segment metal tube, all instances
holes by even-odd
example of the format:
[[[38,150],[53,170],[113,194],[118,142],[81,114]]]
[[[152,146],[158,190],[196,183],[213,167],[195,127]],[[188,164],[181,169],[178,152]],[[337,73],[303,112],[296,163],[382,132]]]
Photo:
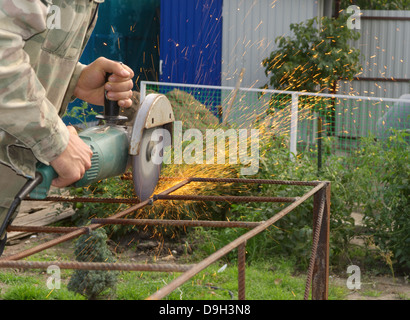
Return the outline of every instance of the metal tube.
[[[246,258],[246,242],[244,242],[238,246],[238,300],[245,300],[245,278]]]
[[[316,252],[314,259],[314,263],[312,277],[312,300],[328,300],[329,278],[329,252],[330,230],[330,206],[331,186],[329,181],[324,188],[314,196],[314,220],[313,224],[314,228],[313,232],[314,234],[318,233],[319,234]],[[324,198],[324,209],[321,215],[321,202]],[[318,227],[320,230],[316,231]]]
[[[153,300],[161,299],[167,295],[204,269],[246,241],[260,233],[290,212],[307,199],[323,188],[326,184],[326,182],[321,182],[297,200],[266,221],[238,238],[219,250],[209,256],[199,263],[193,268],[186,272],[158,291],[146,299]]]
[[[313,275],[313,269],[316,257],[318,244],[319,242],[320,231],[323,218],[323,215],[325,203],[325,197],[326,196],[322,195],[319,206],[317,215],[316,216],[314,226],[314,233],[312,245],[310,261],[309,260],[308,274],[306,282],[304,297],[304,300],[307,300],[309,295],[310,287]]]
[[[39,252],[56,245],[61,243],[75,238],[85,233],[87,233],[87,229],[81,229],[68,233],[60,237],[47,242],[30,249],[21,252],[8,257],[4,257],[0,258],[0,261],[5,260],[19,260],[26,257]],[[123,217],[150,204],[152,200],[148,199],[123,211],[109,218],[115,219]],[[189,178],[188,180],[183,181],[161,193],[162,194],[167,194],[173,192],[178,189],[184,186],[190,182]],[[95,230],[103,225],[97,224],[93,224],[88,226],[88,230]]]
[[[390,77],[390,78],[372,77],[354,77],[353,80],[360,81],[366,81],[389,82],[406,82],[406,83],[410,82],[410,78],[396,78]]]
[[[206,227],[235,228],[253,228],[261,224],[261,222],[252,222],[230,221],[215,221],[193,220],[172,220],[150,219],[100,219],[92,219],[92,223],[103,224],[108,224],[131,225],[159,225],[178,226],[193,227],[197,226]]]
[[[317,181],[288,181],[280,180],[262,179],[258,179],[236,178],[203,178],[193,177],[189,179],[192,182],[206,182],[235,183],[258,184],[269,184],[286,185],[309,186],[316,186],[321,182]]]
[[[94,203],[116,203],[133,204],[137,204],[141,201],[137,198],[106,198],[78,197],[72,197],[54,196],[50,196],[43,199],[38,199],[26,198],[25,201],[42,201],[61,202],[65,202],[70,203],[68,202]]]
[[[36,269],[46,269],[51,266],[56,266],[62,269],[92,270],[129,271],[146,271],[169,272],[184,272],[192,268],[193,265],[160,264],[138,264],[116,263],[92,262],[66,262],[56,261],[52,262],[30,261],[18,261],[2,260],[0,263],[0,268]]]
[[[181,200],[204,201],[215,201],[238,202],[294,202],[298,198],[284,197],[265,197],[243,196],[208,196],[186,195],[154,195],[154,200]]]
[[[298,94],[293,93],[295,94],[292,94],[291,109],[290,133],[290,156],[292,161],[296,161],[297,151],[297,143],[298,129],[297,131],[298,125]]]
[[[79,230],[80,229],[88,229],[88,227],[60,227],[38,226],[26,226],[16,225],[12,225],[7,228],[8,233],[9,232],[26,232],[41,233],[39,232],[46,233],[68,233]]]
[[[300,96],[312,96],[329,98],[344,99],[352,99],[369,101],[390,102],[409,102],[405,99],[389,98],[373,97],[365,96],[353,96],[337,94],[331,94],[312,92],[308,92],[281,90],[268,89],[246,88],[240,88],[239,91],[250,92],[268,93],[291,94],[296,94]],[[146,85],[156,85],[176,87],[184,87],[206,89],[231,90],[235,89],[232,87],[225,87],[215,86],[199,85],[172,83],[158,82],[144,81]]]
[[[400,21],[410,21],[410,17],[403,17],[385,16],[361,16],[360,19],[365,20],[383,20]]]
[[[318,117],[318,123],[317,136],[318,134],[317,140],[318,158],[318,174],[321,170],[322,166],[322,118],[320,117]]]

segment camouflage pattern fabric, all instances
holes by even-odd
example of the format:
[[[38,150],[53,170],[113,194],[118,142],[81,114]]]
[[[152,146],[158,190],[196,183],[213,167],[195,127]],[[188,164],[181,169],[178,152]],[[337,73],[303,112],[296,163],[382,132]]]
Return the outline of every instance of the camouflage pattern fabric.
[[[81,54],[90,36],[95,24],[98,6],[104,0],[0,0],[0,177],[3,185],[7,179],[12,179],[17,188],[0,188],[0,207],[7,208],[15,194],[15,190],[22,186],[26,180],[17,176],[29,178],[34,176],[35,164],[39,161],[48,164],[64,151],[68,142],[68,131],[61,119],[69,102],[73,100],[73,93],[79,76],[84,66],[78,62]],[[0,214],[0,223],[2,223],[2,214]]]

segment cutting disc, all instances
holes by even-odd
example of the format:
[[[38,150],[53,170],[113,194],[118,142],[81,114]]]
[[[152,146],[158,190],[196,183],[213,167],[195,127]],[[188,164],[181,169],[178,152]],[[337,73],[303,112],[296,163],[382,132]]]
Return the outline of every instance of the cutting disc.
[[[141,140],[139,154],[132,156],[132,164],[133,182],[136,195],[142,201],[148,199],[152,194],[158,182],[162,165],[163,150],[162,143],[162,138],[157,133],[162,131],[157,128],[144,129]]]

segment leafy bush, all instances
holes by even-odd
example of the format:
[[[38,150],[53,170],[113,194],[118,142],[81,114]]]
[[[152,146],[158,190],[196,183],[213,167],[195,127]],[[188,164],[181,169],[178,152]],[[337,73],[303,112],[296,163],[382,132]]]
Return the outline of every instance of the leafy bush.
[[[70,188],[70,195],[78,197],[97,198],[134,198],[133,186],[131,181],[120,177],[114,177],[93,184],[85,188]],[[106,218],[118,212],[126,209],[128,205],[121,203],[112,203],[98,202],[92,203],[82,202],[78,202],[73,204],[66,204],[66,206],[72,206],[76,213],[71,217],[74,223],[79,226],[83,226],[89,224],[90,219],[95,218]],[[130,228],[118,225],[113,225],[109,227],[113,234],[120,235],[126,233]]]
[[[369,229],[375,243],[386,254],[392,253],[394,258],[392,262],[398,267],[410,269],[410,164],[409,159],[410,147],[406,139],[410,134],[403,132],[397,132],[384,141],[377,141],[373,138],[363,139],[362,146],[355,155],[357,165],[354,171],[352,180],[357,182],[355,189],[360,198],[363,209],[365,226]]]
[[[76,270],[71,278],[67,288],[70,290],[85,296],[90,300],[94,300],[101,296],[113,291],[116,285],[117,281],[118,272],[99,270]],[[109,250],[107,246],[107,236],[104,229],[98,229],[91,232],[91,234],[82,236],[77,240],[75,252],[77,261],[84,262],[104,262],[106,263],[115,262],[113,255]]]
[[[261,148],[261,167],[258,174],[255,178],[265,179],[310,181],[315,180],[328,180],[332,182],[331,191],[331,255],[334,260],[347,250],[348,244],[354,235],[354,221],[350,215],[354,205],[354,192],[347,192],[345,185],[349,173],[340,162],[336,161],[324,169],[319,178],[316,168],[316,162],[306,155],[298,158],[295,163],[291,161],[289,152],[282,138],[277,138]],[[247,242],[247,259],[251,260],[274,255],[292,257],[296,259],[298,264],[301,268],[306,268],[309,261],[311,249],[313,220],[312,221],[313,205],[313,198],[306,201],[267,230],[258,235]],[[240,203],[233,204],[229,219],[243,221],[265,221],[284,208],[288,204],[272,203]],[[311,187],[280,185],[259,185],[248,191],[251,195],[262,196],[295,197],[300,196],[307,192]],[[246,230],[236,229],[224,229],[207,231],[207,242],[213,242],[205,247],[200,247],[206,250],[210,251],[220,248],[247,231]],[[235,255],[231,254],[229,258],[235,259]]]
[[[256,178],[282,180],[300,180],[307,181],[318,180],[331,182],[330,255],[332,265],[336,267],[341,263],[345,263],[352,251],[350,244],[353,237],[363,235],[356,232],[351,212],[364,212],[364,228],[379,248],[386,262],[398,268],[409,268],[410,257],[409,180],[409,145],[406,141],[407,133],[397,133],[386,141],[377,141],[373,138],[362,139],[360,149],[351,156],[328,156],[320,174],[316,170],[316,161],[306,154],[300,154],[294,163],[290,159],[288,149],[282,138],[276,138],[261,150],[261,168]],[[251,240],[247,244],[248,260],[257,259],[262,256],[277,255],[295,258],[299,266],[303,268],[307,267],[311,250],[313,200],[309,199],[270,228]],[[251,203],[247,204],[233,204],[230,220],[261,221],[267,220],[282,209],[285,205],[274,203]],[[265,196],[300,196],[309,189],[305,187],[279,185],[262,185],[252,190],[252,195]],[[212,244],[216,250],[247,231],[226,229],[228,230],[213,230],[208,235],[209,240],[214,239]],[[393,258],[391,262],[387,261],[391,253]]]
[[[285,91],[297,91],[322,92],[326,90],[335,93],[337,81],[342,79],[351,80],[362,69],[359,62],[360,51],[350,45],[351,41],[360,39],[360,33],[347,27],[348,15],[342,13],[338,18],[325,17],[308,19],[307,21],[290,25],[293,36],[282,36],[275,39],[278,48],[261,62],[265,69],[265,73],[269,80],[264,88],[272,87],[278,90],[284,90],[283,94],[273,94],[270,103],[270,113],[274,112],[274,108],[290,105],[285,101],[291,98]],[[334,133],[335,120],[336,114],[333,100],[313,97],[301,97],[299,107],[302,108],[311,105],[307,110],[316,105],[312,111],[318,111],[322,109],[322,118],[325,114],[330,127],[330,133]],[[323,106],[330,103],[332,107],[327,106],[323,110]]]
[[[355,74],[359,73],[359,51],[349,45],[349,40],[357,40],[360,36],[360,34],[346,27],[347,15],[341,14],[338,19],[326,17],[309,19],[305,22],[290,25],[290,29],[294,32],[294,37],[279,37],[275,40],[279,48],[271,53],[269,57],[263,60],[262,64],[265,68],[265,73],[269,78],[269,82],[266,86],[270,85],[276,89],[295,91],[301,91],[305,90],[311,92],[332,88],[334,82],[342,78],[351,80]]]

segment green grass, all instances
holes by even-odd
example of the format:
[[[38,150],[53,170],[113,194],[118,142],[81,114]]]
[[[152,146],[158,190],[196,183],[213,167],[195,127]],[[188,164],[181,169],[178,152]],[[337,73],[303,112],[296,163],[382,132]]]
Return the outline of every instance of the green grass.
[[[246,298],[252,300],[288,300],[303,299],[305,283],[305,279],[297,277],[292,277],[290,273],[290,268],[284,264],[274,266],[269,263],[264,262],[262,263],[256,263],[246,268]],[[217,272],[222,265],[213,265],[204,270],[180,287],[167,296],[166,299],[173,300],[223,300],[238,299],[238,294],[237,265],[229,265],[223,272]],[[143,299],[149,296],[175,279],[181,274],[174,273],[124,273],[117,289],[117,298],[126,300],[129,299]]]
[[[381,291],[373,290],[367,290],[361,293],[362,296],[373,297],[379,297],[382,293]]]
[[[24,273],[12,271],[6,271],[2,270],[0,274],[0,299],[3,300],[83,300],[83,297],[68,290],[62,282],[60,289],[55,289],[53,290],[48,288],[46,283],[48,275],[44,272],[32,273],[34,272]],[[63,270],[62,274],[64,274]]]
[[[285,261],[260,261],[246,266],[246,300],[303,300],[306,277],[293,275],[294,266],[290,263]],[[0,299],[5,300],[80,300],[85,298],[66,289],[66,285],[72,272],[62,269],[61,280],[61,289],[48,290],[46,283],[48,275],[45,271],[16,272],[8,270],[0,273]],[[217,272],[223,264],[213,264],[168,295],[165,299],[170,300],[238,300],[237,264],[229,264],[223,272]],[[178,277],[181,273],[145,272],[121,272],[117,286],[115,300],[143,300]],[[336,300],[343,299],[345,295],[345,289],[336,287],[330,287],[329,299]]]

